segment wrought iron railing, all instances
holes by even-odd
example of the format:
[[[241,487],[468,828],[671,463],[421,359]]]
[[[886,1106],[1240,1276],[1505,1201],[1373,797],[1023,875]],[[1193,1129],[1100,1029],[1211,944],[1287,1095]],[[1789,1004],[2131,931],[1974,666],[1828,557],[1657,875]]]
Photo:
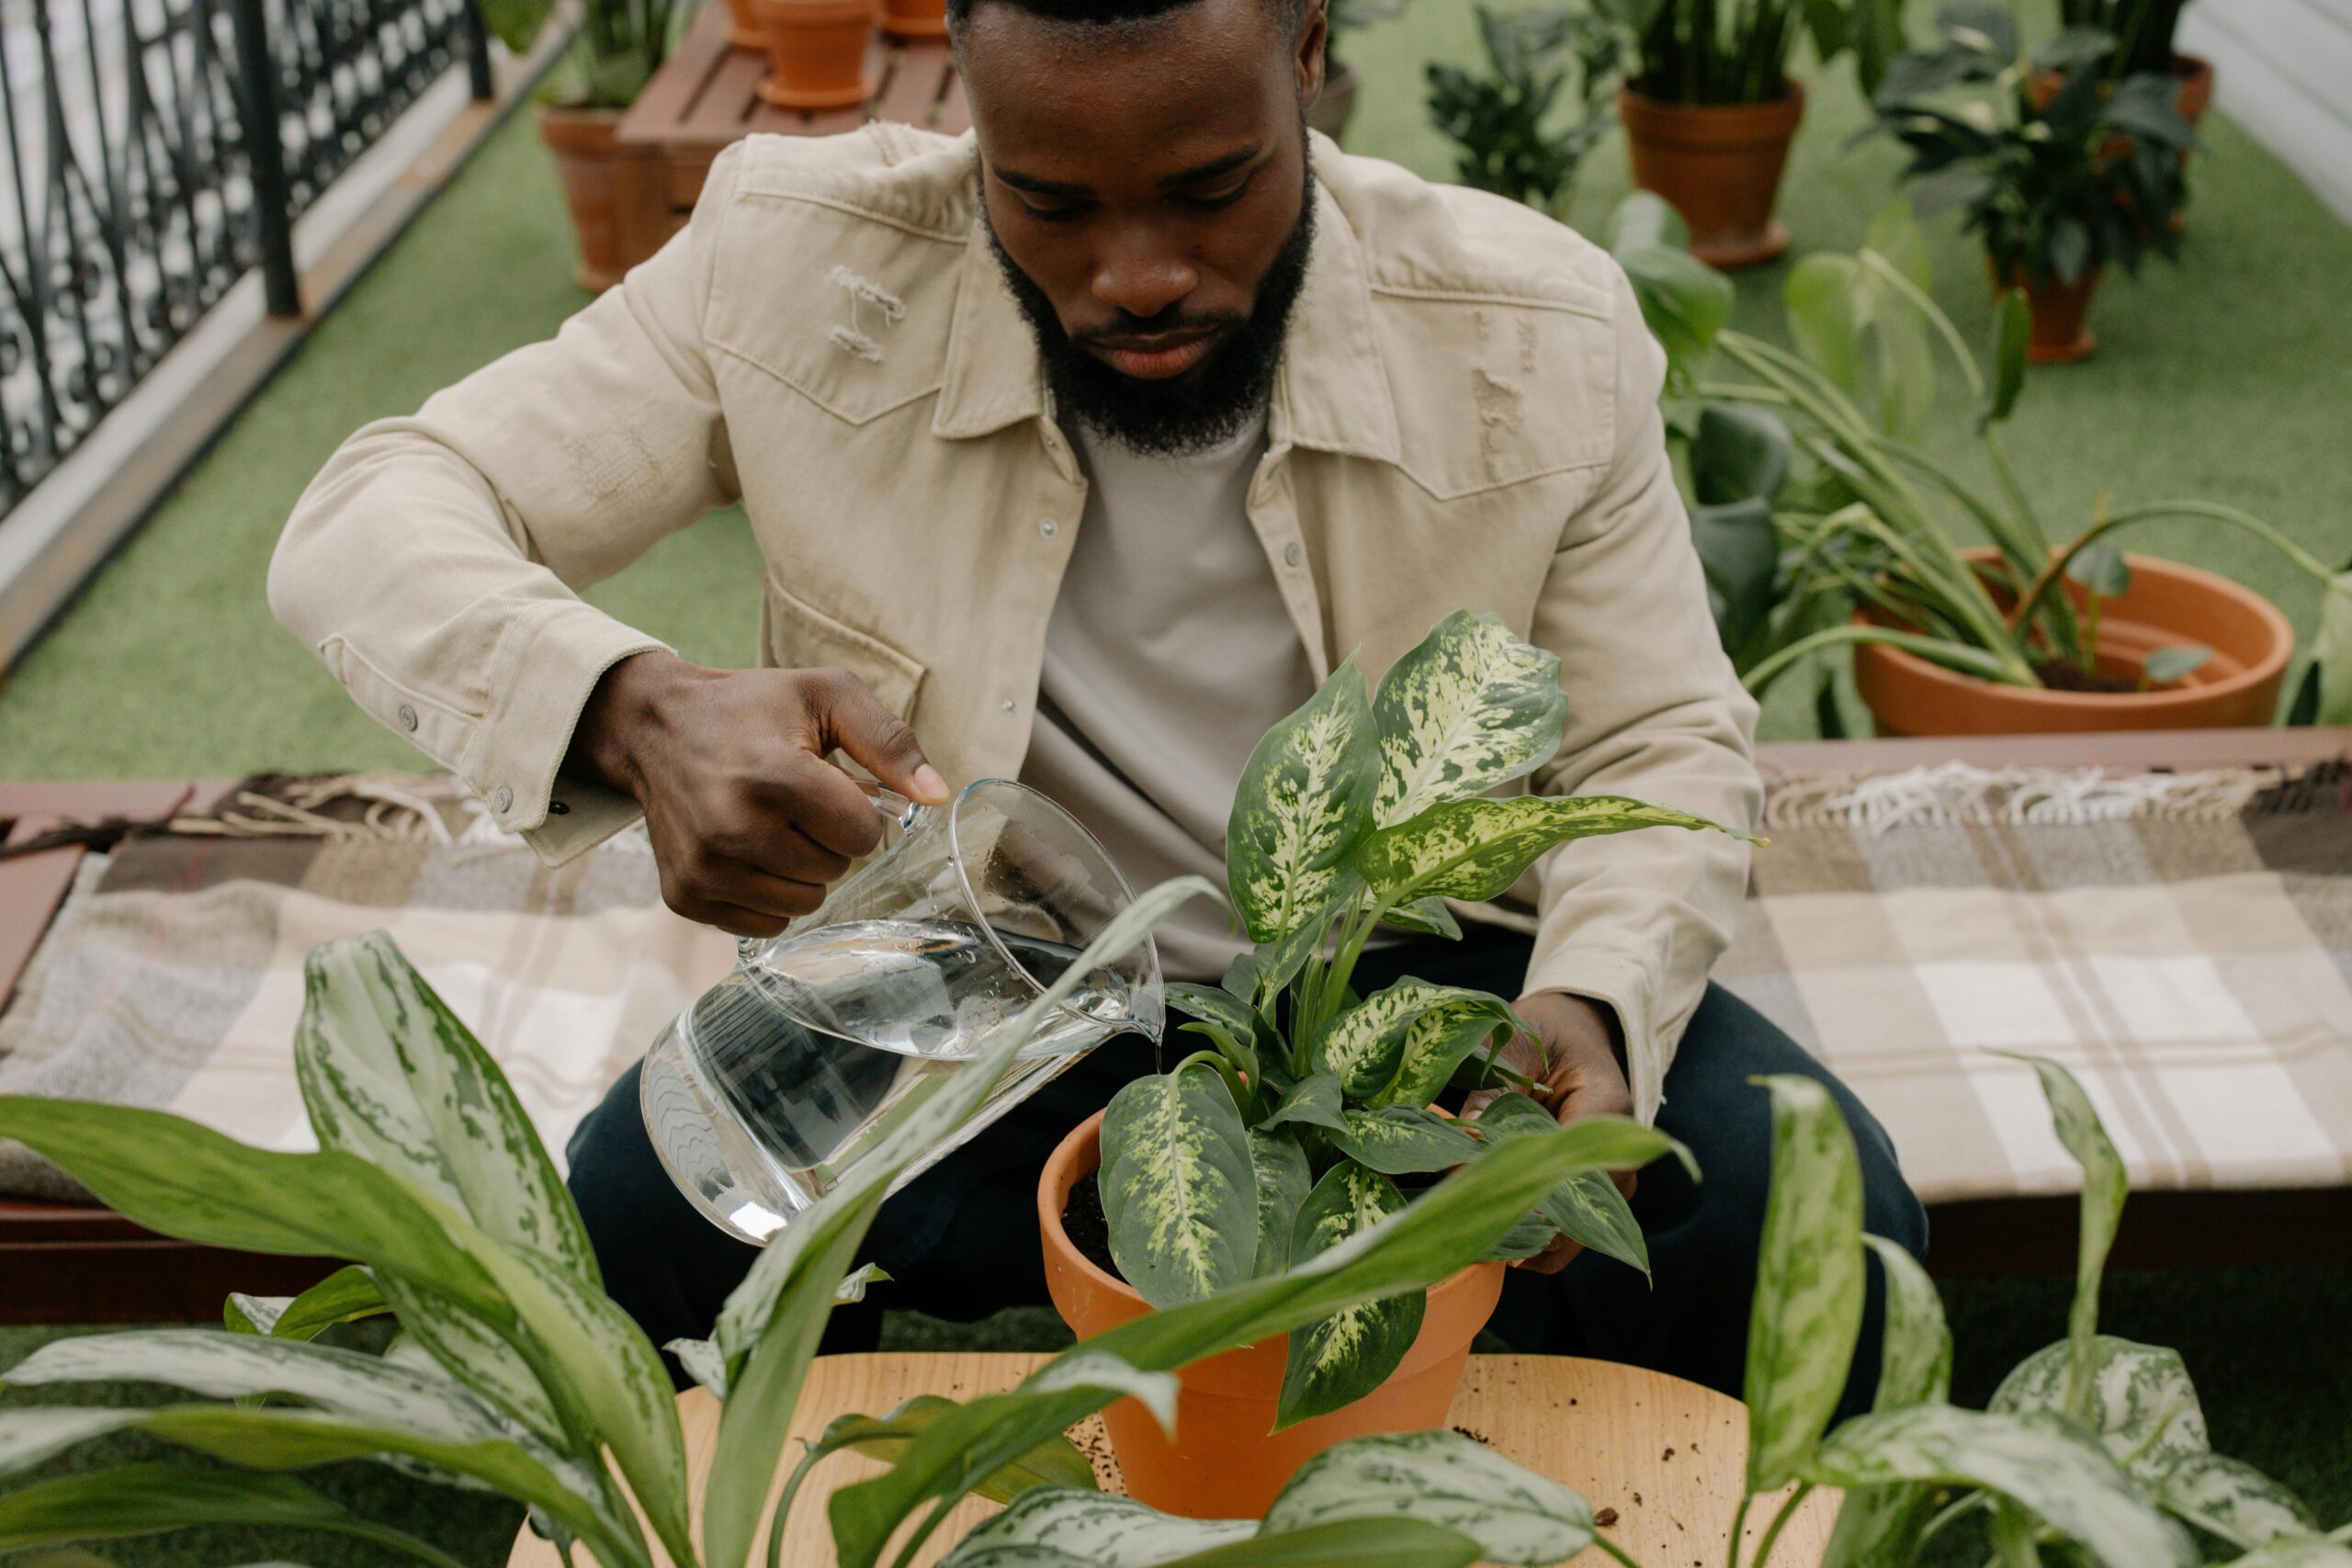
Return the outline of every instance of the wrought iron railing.
[[[489,96],[488,58],[469,0],[0,0],[0,107],[5,112],[0,219],[0,520],[74,447],[250,266],[262,267],[270,311],[292,315],[301,309],[290,241],[292,221],[455,60],[471,57],[476,96]]]

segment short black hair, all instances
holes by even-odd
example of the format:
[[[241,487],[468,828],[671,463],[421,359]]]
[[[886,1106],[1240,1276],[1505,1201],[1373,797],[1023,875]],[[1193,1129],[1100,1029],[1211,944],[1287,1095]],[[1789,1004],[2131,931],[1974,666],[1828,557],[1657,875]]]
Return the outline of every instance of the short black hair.
[[[978,4],[1008,4],[1037,17],[1070,23],[1108,26],[1154,20],[1199,2],[1195,0],[945,0],[946,18],[951,29],[959,33]],[[1264,4],[1289,23],[1294,33],[1305,14],[1308,0],[1263,0]]]

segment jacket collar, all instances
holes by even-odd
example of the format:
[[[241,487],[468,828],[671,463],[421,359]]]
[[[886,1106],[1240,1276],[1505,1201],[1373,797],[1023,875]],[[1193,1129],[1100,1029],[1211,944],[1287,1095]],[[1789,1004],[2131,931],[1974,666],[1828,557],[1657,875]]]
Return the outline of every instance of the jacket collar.
[[[1316,183],[1317,231],[1305,282],[1294,311],[1270,410],[1270,442],[1276,448],[1295,445],[1396,463],[1400,452],[1396,417],[1372,325],[1370,287],[1361,244],[1340,203],[1320,177]],[[1048,401],[1040,361],[1026,321],[1002,275],[981,220],[976,213],[966,248],[933,430],[943,438],[973,437],[1046,414]],[[1312,142],[1318,174],[1334,166],[1336,151],[1317,133]]]

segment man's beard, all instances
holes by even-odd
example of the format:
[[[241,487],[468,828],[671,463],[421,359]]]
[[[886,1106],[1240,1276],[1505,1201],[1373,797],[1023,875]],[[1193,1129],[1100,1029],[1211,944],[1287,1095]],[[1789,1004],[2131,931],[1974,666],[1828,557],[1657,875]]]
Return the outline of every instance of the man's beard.
[[[1180,303],[1147,319],[1122,312],[1104,335],[1136,336],[1201,328],[1227,327],[1223,338],[1195,370],[1182,377],[1154,380],[1126,376],[1098,358],[1065,331],[1046,293],[1014,262],[988,221],[988,235],[1002,273],[1033,333],[1058,412],[1138,455],[1170,457],[1209,450],[1234,439],[1255,422],[1267,401],[1277,372],[1291,314],[1304,283],[1314,231],[1315,187],[1311,165],[1304,177],[1299,218],[1260,285],[1255,303],[1247,316],[1218,319],[1187,316]]]

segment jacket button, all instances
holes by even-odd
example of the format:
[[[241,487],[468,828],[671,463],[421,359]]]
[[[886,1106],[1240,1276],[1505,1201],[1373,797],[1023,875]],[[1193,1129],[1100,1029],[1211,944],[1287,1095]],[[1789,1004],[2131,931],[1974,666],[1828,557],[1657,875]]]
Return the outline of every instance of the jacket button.
[[[513,802],[512,791],[509,787],[502,785],[497,788],[493,795],[492,803],[496,813],[504,814],[510,809]]]
[[[1283,559],[1286,566],[1295,568],[1299,566],[1303,558],[1303,549],[1300,544],[1295,541],[1286,546],[1283,554]]]
[[[1000,705],[1002,712],[1008,715],[1015,713],[1017,705],[1013,699],[1006,697],[1001,700]]]
[[[1058,531],[1057,520],[1050,517],[1039,519],[1036,525],[1041,536],[1049,540],[1055,537]]]
[[[403,704],[398,708],[397,716],[400,726],[405,731],[413,732],[417,729],[419,721],[415,709],[411,705]]]

